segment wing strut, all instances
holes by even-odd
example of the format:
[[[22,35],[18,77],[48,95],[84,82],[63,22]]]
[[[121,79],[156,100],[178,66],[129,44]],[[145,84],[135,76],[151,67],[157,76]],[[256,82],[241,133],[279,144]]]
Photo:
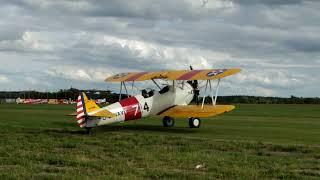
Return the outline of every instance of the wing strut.
[[[130,96],[127,90],[125,82],[123,82],[124,88],[126,92],[128,98],[129,95]]]
[[[158,84],[154,79],[152,79],[153,83],[161,90],[161,88]]]
[[[216,89],[216,92],[214,102],[214,107],[216,105],[217,97],[220,84],[220,79],[219,77]]]
[[[121,80],[120,89],[119,102],[121,100],[122,92],[122,86],[123,82]]]
[[[206,83],[204,95],[203,97],[201,109],[203,109],[205,100],[205,96],[207,89],[209,80],[207,80]]]
[[[175,80],[173,80],[172,82],[173,88],[174,86],[173,90],[175,93]]]
[[[132,95],[134,95],[134,81],[132,81],[132,89],[131,92],[132,90]]]
[[[209,88],[211,92],[212,105],[215,106],[216,106],[217,99],[219,87],[220,87],[220,80],[221,80],[219,77],[215,92],[215,96],[213,99],[213,92],[212,87],[211,80],[207,80],[206,82],[204,94],[202,101],[201,109],[203,109],[206,96],[205,97],[207,89],[208,88],[208,84],[209,84]]]
[[[213,81],[209,80],[209,86],[211,94],[212,105],[214,106],[215,104],[214,103],[213,92],[212,87],[212,83],[211,82]]]

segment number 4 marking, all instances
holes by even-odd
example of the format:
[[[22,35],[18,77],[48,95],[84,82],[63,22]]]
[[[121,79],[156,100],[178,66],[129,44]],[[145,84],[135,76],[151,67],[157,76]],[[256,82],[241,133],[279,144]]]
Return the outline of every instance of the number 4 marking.
[[[145,110],[149,111],[149,107],[147,103],[145,102],[144,106],[144,110]]]

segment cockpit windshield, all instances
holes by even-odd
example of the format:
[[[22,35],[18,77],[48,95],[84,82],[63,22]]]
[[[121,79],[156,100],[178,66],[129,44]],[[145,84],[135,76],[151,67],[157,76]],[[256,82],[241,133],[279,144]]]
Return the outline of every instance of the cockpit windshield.
[[[169,85],[165,86],[158,92],[161,94],[163,94],[169,91],[169,86],[167,86]]]
[[[153,96],[155,91],[155,90],[150,88],[146,88],[146,89],[141,90],[142,95],[144,98],[148,98]],[[165,86],[159,91],[159,94],[163,94],[169,91],[170,89],[169,85]]]

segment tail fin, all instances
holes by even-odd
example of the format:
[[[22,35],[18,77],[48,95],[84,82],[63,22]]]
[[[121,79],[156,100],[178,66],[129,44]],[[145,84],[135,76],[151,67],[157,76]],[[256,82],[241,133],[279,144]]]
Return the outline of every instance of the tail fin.
[[[85,126],[87,113],[86,111],[85,104],[84,100],[83,95],[81,92],[79,96],[78,95],[77,104],[76,111],[77,117],[76,115],[78,126],[82,127],[81,128]]]
[[[80,95],[82,100],[84,104],[85,112],[88,113],[95,111],[101,108],[96,104],[94,100],[88,99],[88,98],[84,92],[83,91]]]
[[[77,110],[76,108],[77,114],[77,120],[78,124],[81,128],[85,126],[86,121],[88,117],[105,117],[110,118],[116,116],[108,110],[102,109],[99,112],[98,110],[101,108],[96,104],[94,100],[88,99],[88,98],[84,92],[81,92],[79,96],[78,95],[77,106]],[[98,111],[96,113],[92,114],[93,111]]]
[[[86,122],[86,118],[88,117],[88,113],[92,112],[101,108],[95,103],[95,101],[88,99],[88,98],[84,92],[81,92],[79,96],[78,95],[77,108],[77,120],[78,124],[80,127],[84,127]]]

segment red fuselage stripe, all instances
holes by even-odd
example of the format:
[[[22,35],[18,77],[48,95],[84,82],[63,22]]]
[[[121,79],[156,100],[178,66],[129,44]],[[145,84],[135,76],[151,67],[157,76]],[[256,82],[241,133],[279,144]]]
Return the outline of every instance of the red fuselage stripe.
[[[179,80],[188,80],[194,76],[195,75],[202,71],[203,70],[195,70],[191,71],[183,75],[176,79]]]
[[[138,101],[135,97],[132,97],[124,99],[119,102],[123,108],[125,112],[125,121],[136,119],[140,119],[142,116],[142,114],[140,106]]]

